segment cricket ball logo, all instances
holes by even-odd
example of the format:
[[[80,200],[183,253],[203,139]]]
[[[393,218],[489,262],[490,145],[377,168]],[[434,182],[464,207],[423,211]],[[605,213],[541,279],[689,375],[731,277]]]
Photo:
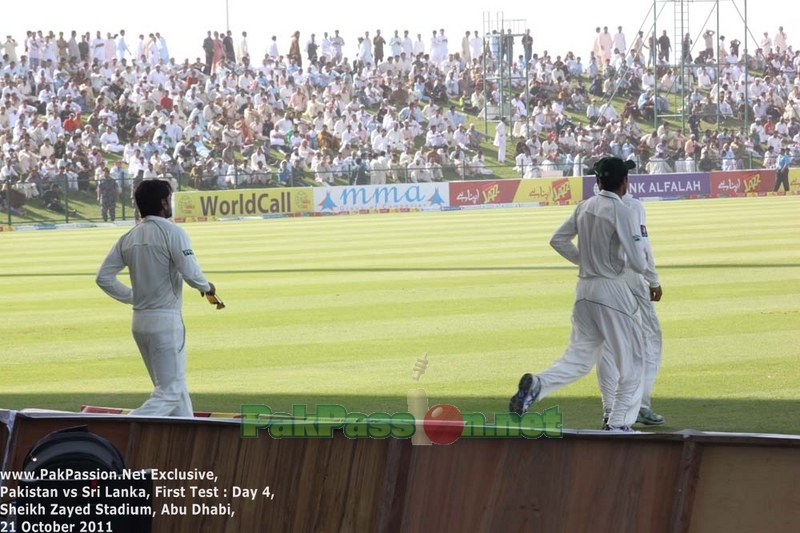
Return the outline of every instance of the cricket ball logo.
[[[193,215],[195,210],[195,206],[194,202],[191,198],[184,196],[178,202],[178,206],[181,211],[187,215]]]
[[[416,430],[412,438],[412,445],[429,445],[433,443],[444,445],[453,443],[461,436],[465,423],[460,411],[454,406],[446,404],[438,404],[428,409],[428,398],[424,388],[409,390],[407,398],[409,411],[416,420]],[[428,367],[427,351],[423,356],[417,359],[413,368],[412,379],[418,382]]]
[[[296,205],[301,209],[306,210],[310,208],[312,204],[312,200],[307,193],[303,191],[299,191],[294,193]]]

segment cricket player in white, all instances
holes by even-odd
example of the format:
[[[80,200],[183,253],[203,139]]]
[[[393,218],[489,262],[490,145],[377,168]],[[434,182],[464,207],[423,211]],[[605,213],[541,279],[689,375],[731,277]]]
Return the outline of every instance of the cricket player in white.
[[[132,333],[154,385],[154,390],[150,398],[131,414],[143,416],[170,416],[193,417],[193,409],[186,383],[185,329],[182,318],[182,294],[183,282],[203,293],[215,294],[215,287],[205,277],[196,259],[187,232],[169,220],[172,216],[170,183],[162,180],[144,180],[136,189],[135,200],[143,218],[139,224],[120,238],[111,250],[100,268],[96,278],[97,285],[112,298],[133,306]],[[116,277],[126,266],[129,270],[131,287],[125,286]]]
[[[594,169],[602,189],[598,195],[581,203],[551,238],[550,245],[568,260],[580,267],[572,318],[572,331],[569,345],[562,357],[549,369],[537,375],[524,374],[519,382],[517,394],[510,399],[509,410],[522,416],[534,401],[538,401],[560,388],[586,375],[602,358],[604,344],[610,348],[618,374],[607,430],[630,432],[638,414],[639,402],[636,395],[642,381],[643,345],[639,305],[625,280],[626,261],[634,271],[644,275],[647,265],[640,228],[633,212],[621,199],[627,192],[628,170],[636,165],[611,156],[596,162]],[[571,241],[578,235],[580,249]]]
[[[639,303],[642,320],[642,327],[645,350],[644,359],[644,373],[642,386],[636,397],[641,397],[641,404],[636,422],[647,425],[660,425],[664,423],[664,417],[651,410],[651,393],[660,365],[663,349],[661,328],[656,313],[654,302],[661,301],[662,291],[656,270],[654,258],[646,226],[646,215],[643,203],[629,194],[622,197],[624,203],[633,210],[641,228],[642,240],[645,249],[648,267],[644,277],[626,267],[625,278],[631,290]],[[606,347],[603,357],[597,367],[597,374],[604,411],[604,425],[608,423],[607,419],[611,410],[618,374],[610,350]]]

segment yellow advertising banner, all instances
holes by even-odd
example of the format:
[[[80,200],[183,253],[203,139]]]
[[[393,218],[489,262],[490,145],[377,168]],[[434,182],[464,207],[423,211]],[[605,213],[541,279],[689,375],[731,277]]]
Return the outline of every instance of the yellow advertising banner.
[[[800,168],[790,168],[789,173],[789,184],[791,193],[800,194]],[[781,185],[780,191],[784,191],[784,189]]]
[[[533,203],[537,202],[543,205],[575,205],[581,202],[583,198],[583,178],[537,178],[520,180],[518,188],[514,198],[514,203]]]
[[[173,216],[176,221],[195,220],[213,220],[226,217],[256,216],[301,213],[310,213],[314,211],[313,188],[242,189],[234,190],[178,192],[173,195]]]

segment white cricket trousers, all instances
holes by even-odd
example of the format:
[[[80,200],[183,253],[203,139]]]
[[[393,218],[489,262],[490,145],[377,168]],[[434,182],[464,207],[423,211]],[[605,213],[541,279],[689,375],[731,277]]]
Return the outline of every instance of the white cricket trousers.
[[[506,142],[504,137],[500,142],[498,148],[498,154],[497,159],[498,163],[502,163],[505,162],[506,154]]]
[[[618,371],[617,383],[614,389],[609,424],[618,427],[635,424],[640,404],[636,395],[642,381],[643,343],[641,332],[641,319],[636,299],[624,281],[601,278],[579,279],[576,291],[576,299],[573,309],[570,343],[560,359],[549,369],[537,375],[541,382],[541,390],[537,401],[588,374],[602,360],[605,344],[610,348],[613,362]]]
[[[641,397],[640,404],[641,408],[651,409],[651,393],[660,367],[663,350],[662,330],[656,312],[654,302],[637,295],[640,308],[644,346],[644,366],[642,387],[637,391],[637,397]],[[618,373],[614,364],[613,355],[607,348],[603,357],[597,368],[597,374],[604,412],[610,410],[612,404],[615,385],[618,379]]]
[[[130,414],[141,416],[168,416],[193,417],[193,409],[186,382],[186,374],[185,329],[181,314],[176,311],[134,311],[132,323],[132,333],[154,386],[154,390],[150,398],[141,406]]]

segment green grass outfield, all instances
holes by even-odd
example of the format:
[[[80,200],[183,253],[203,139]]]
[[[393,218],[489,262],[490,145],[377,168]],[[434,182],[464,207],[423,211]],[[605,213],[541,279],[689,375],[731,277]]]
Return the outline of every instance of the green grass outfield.
[[[186,225],[199,260],[229,307],[218,312],[188,286],[184,292],[188,350],[188,382],[197,410],[236,412],[242,403],[268,404],[273,410],[288,411],[292,404],[342,403],[350,412],[405,412],[407,390],[424,386],[431,404],[449,402],[465,412],[504,413],[522,372],[545,370],[566,348],[577,270],[547,246],[550,235],[575,207],[304,218]],[[657,305],[664,332],[665,356],[654,394],[654,407],[668,418],[664,430],[694,429],[798,434],[800,389],[800,196],[646,203],[648,226],[664,288],[664,300]],[[94,273],[108,250],[126,228],[97,229],[0,233],[0,292],[2,359],[0,370],[0,408],[78,409],[81,404],[136,408],[152,388],[130,333],[131,309],[108,298],[94,285]],[[538,403],[539,410],[558,404],[566,428],[597,428],[602,412],[594,373]],[[419,382],[411,381],[413,363],[423,352],[429,353],[429,368]]]

